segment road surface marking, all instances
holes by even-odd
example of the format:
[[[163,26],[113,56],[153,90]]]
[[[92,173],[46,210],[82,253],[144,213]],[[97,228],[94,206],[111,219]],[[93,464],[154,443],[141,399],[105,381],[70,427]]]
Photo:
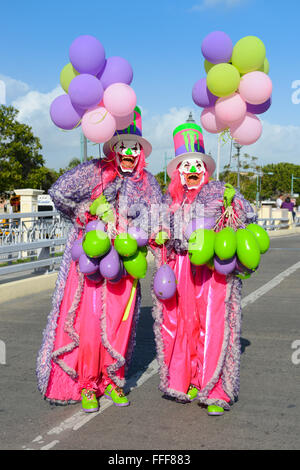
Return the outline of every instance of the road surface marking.
[[[37,450],[49,450],[56,446],[61,441],[57,440],[53,440],[45,445],[46,438],[54,435],[58,436],[65,431],[76,431],[114,404],[103,397],[99,399],[100,408],[98,412],[89,414],[85,413],[81,410],[77,412],[57,426],[48,431],[45,436],[38,435],[28,446],[23,446],[23,449],[32,450],[32,446],[35,445]],[[295,264],[278,275],[258,289],[242,299],[242,309],[254,302],[269,291],[278,285],[287,277],[300,268],[300,261]],[[143,373],[140,371],[133,376],[129,378],[126,384],[126,391],[131,391],[138,388],[142,385],[158,372],[159,367],[156,359],[154,359]],[[38,446],[40,444],[44,444],[42,447]]]
[[[38,446],[37,449],[42,450],[48,450],[52,448],[60,442],[59,440],[55,440],[45,444],[45,442],[47,442],[47,436],[51,437],[54,435],[58,436],[65,431],[76,431],[103,412],[108,408],[114,404],[110,401],[103,397],[101,397],[99,401],[100,407],[99,411],[95,413],[85,413],[81,410],[75,413],[69,418],[68,418],[47,432],[45,436],[40,435],[35,438],[28,447],[23,445],[23,449],[28,450],[32,450],[32,445]],[[141,371],[139,371],[133,376],[129,378],[126,384],[126,391],[130,391],[139,387],[158,372],[158,364],[155,358],[148,366],[146,370],[141,375]],[[39,444],[44,444],[41,448]]]
[[[300,268],[300,261],[295,264],[289,268],[282,272],[271,280],[255,291],[247,296],[243,299],[242,300],[242,308],[244,308],[250,304],[254,302],[263,295],[265,294],[272,289],[277,286],[287,277],[293,273],[298,269]]]

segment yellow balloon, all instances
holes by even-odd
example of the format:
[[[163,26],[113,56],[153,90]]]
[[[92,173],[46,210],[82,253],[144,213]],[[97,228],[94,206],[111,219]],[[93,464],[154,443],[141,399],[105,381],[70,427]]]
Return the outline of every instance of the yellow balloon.
[[[68,93],[68,89],[71,81],[79,74],[74,68],[71,63],[68,63],[62,70],[60,76],[60,82],[62,87],[66,93]]]
[[[222,63],[216,65],[210,69],[207,75],[207,87],[215,96],[222,97],[228,96],[234,93],[238,89],[240,81],[240,74],[238,70],[232,65],[227,63]]]
[[[261,71],[267,74],[269,73],[269,71],[270,67],[269,62],[267,58],[266,57],[263,64],[259,69],[259,71]]]
[[[236,44],[233,49],[232,58],[232,64],[243,74],[259,70],[263,66],[266,55],[266,50],[264,44],[258,37],[254,36],[248,36],[239,40]]]
[[[210,62],[205,59],[204,63],[204,67],[207,74],[209,71],[215,64],[210,63]]]

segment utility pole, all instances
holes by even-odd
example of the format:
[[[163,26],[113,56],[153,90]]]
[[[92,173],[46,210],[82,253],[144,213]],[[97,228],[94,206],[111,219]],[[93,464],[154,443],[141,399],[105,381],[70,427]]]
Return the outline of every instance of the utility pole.
[[[233,144],[237,151],[237,157],[238,161],[237,166],[237,188],[240,192],[240,151],[242,147],[242,145],[241,145],[236,142]]]
[[[81,133],[80,142],[81,140],[81,162],[86,162],[87,160],[87,138],[83,135],[85,134]]]

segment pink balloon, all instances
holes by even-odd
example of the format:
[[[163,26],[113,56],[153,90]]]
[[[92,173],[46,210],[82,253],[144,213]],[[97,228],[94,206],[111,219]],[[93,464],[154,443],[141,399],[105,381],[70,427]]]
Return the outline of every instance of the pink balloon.
[[[129,85],[122,83],[115,83],[111,85],[104,91],[103,100],[105,107],[113,116],[118,117],[122,117],[127,116],[134,111],[135,106],[137,101],[135,92]]]
[[[240,82],[239,89],[240,94],[243,99],[247,102],[251,104],[256,105],[261,104],[265,102],[271,97],[272,91],[272,82],[269,76],[263,72],[258,71],[254,71],[246,74],[242,77]]]
[[[230,132],[233,139],[238,143],[242,145],[250,145],[256,142],[260,137],[262,133],[262,126],[261,122],[258,117],[253,114],[247,112],[245,118],[241,121],[234,124],[230,127]]]
[[[116,130],[116,122],[114,117],[103,107],[96,106],[86,111],[82,118],[82,130],[85,136],[91,141],[97,143],[103,143],[109,140],[114,134]]]
[[[116,122],[116,129],[118,130],[122,130],[126,128],[133,122],[134,116],[134,111],[127,116],[121,117],[117,117],[115,118]]]
[[[235,94],[225,97],[219,98],[215,105],[215,112],[216,118],[221,121],[225,122],[229,125],[233,124],[234,122],[242,120],[245,116],[247,111],[247,106],[245,102],[242,98],[238,93],[233,93]]]
[[[210,108],[206,108],[202,111],[200,120],[203,127],[208,132],[216,134],[226,129],[229,126],[224,122],[219,120],[216,116],[215,111],[215,107],[208,107]]]

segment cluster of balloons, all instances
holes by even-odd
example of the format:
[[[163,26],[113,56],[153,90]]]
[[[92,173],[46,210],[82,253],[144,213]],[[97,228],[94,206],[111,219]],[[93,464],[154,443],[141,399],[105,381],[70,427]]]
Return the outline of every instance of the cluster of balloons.
[[[78,263],[80,271],[86,275],[89,280],[96,282],[101,282],[104,278],[111,282],[117,283],[128,273],[136,279],[140,279],[146,277],[147,267],[147,262],[146,258],[147,252],[146,244],[148,243],[148,238],[145,232],[141,229],[134,227],[129,227],[128,232],[121,233],[116,236],[113,245],[106,231],[106,225],[100,220],[92,220],[86,226],[85,231],[85,235],[74,242],[71,251],[71,258]]]
[[[256,224],[250,224],[245,228],[239,228],[236,230],[230,227],[226,227],[217,232],[213,230],[215,223],[214,218],[198,218],[191,221],[188,225],[185,231],[186,238],[189,239],[188,251],[188,255],[192,264],[198,266],[205,265],[223,275],[227,275],[232,273],[243,278],[247,278],[258,268],[262,254],[266,253],[270,245],[270,241],[268,233],[260,226]],[[157,271],[154,277],[153,287],[156,297],[161,300],[171,299],[175,294],[177,285],[175,273],[168,264],[163,264]]]
[[[204,108],[201,115],[201,124],[206,131],[216,134],[228,129],[232,138],[241,145],[250,145],[254,143],[260,138],[262,131],[262,125],[260,119],[255,115],[265,113],[271,105],[272,82],[268,75],[269,69],[269,63],[266,57],[266,48],[262,41],[256,36],[247,36],[242,38],[233,46],[231,39],[225,32],[215,31],[204,37],[201,48],[205,59],[204,66],[207,76],[197,81],[194,86],[192,92],[193,101],[199,106]]]
[[[69,51],[70,62],[62,69],[60,76],[60,83],[66,93],[55,98],[50,107],[50,116],[55,125],[64,130],[71,130],[81,125],[83,133],[91,142],[102,143],[107,141],[114,135],[117,130],[126,128],[133,120],[133,115],[137,100],[134,90],[130,87],[133,77],[133,71],[131,65],[124,58],[116,56],[105,58],[104,48],[97,38],[89,35],[83,35],[76,38],[71,45]]]
[[[231,227],[226,227],[217,232],[212,229],[205,229],[201,228],[194,231],[189,239],[188,252],[191,263],[197,266],[203,265],[207,265],[221,274],[226,275],[236,272],[249,275],[258,268],[262,254],[266,253],[270,245],[269,235],[262,227],[256,224],[250,224],[245,228],[239,228],[235,230]]]

